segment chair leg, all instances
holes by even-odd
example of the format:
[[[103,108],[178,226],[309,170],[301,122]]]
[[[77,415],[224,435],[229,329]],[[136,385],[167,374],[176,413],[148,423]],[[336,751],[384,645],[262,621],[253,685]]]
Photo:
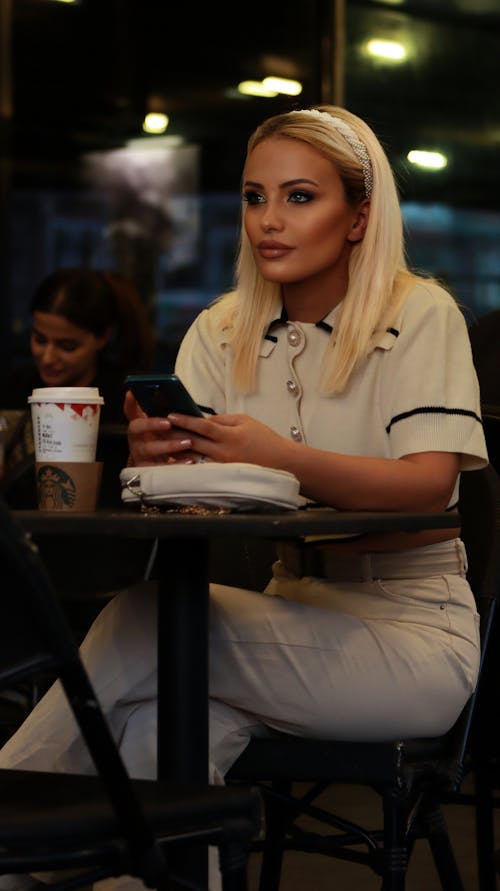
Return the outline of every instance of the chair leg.
[[[407,794],[404,788],[394,788],[383,797],[384,839],[383,850],[383,874],[382,891],[405,891],[405,885],[408,859],[406,837],[407,813]]]
[[[465,887],[459,872],[453,848],[451,844],[445,820],[440,805],[436,803],[426,809],[425,813],[421,818],[425,827],[425,831],[431,850],[443,891],[465,891]]]
[[[232,839],[219,844],[219,860],[222,882],[222,891],[247,891],[248,885],[247,877],[248,855],[248,846],[237,840]]]
[[[280,883],[287,827],[290,819],[285,806],[276,801],[271,800],[264,793],[265,817],[265,841],[263,849],[259,885],[259,891],[278,891]],[[287,781],[273,782],[272,789],[280,795],[291,795],[292,783]]]

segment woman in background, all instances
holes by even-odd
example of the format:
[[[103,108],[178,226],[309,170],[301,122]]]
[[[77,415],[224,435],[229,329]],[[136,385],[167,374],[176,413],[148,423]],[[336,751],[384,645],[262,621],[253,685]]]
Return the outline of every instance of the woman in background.
[[[35,507],[34,456],[31,417],[27,400],[33,389],[40,387],[85,386],[97,387],[104,399],[100,419],[101,433],[104,425],[126,423],[123,411],[123,382],[127,372],[148,371],[153,363],[155,344],[153,332],[145,307],[133,283],[119,273],[83,268],[64,268],[49,274],[38,286],[31,300],[32,329],[30,339],[31,361],[12,371],[0,396],[0,411],[6,418],[9,427],[6,438],[3,491],[11,507]],[[98,459],[104,461],[105,469],[101,491],[102,499],[113,503],[119,500],[118,472],[127,459],[125,445],[115,436],[108,443],[101,434],[98,446]]]
[[[117,273],[83,268],[69,268],[54,271],[40,283],[31,300],[32,329],[30,339],[32,362],[12,373],[0,401],[0,408],[25,408],[32,389],[39,387],[68,386],[97,386],[104,399],[101,420],[105,422],[123,422],[123,379],[130,371],[146,371],[151,367],[154,356],[154,336],[145,307],[133,283]]]

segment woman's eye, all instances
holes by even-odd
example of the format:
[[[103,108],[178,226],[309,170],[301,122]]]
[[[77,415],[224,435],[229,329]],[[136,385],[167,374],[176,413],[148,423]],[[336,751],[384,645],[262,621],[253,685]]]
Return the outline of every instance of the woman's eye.
[[[243,201],[250,205],[255,205],[264,202],[264,197],[256,191],[252,191],[248,190],[243,193]]]
[[[301,190],[296,190],[291,192],[289,196],[289,201],[296,203],[306,203],[313,200],[313,194],[307,191]]]

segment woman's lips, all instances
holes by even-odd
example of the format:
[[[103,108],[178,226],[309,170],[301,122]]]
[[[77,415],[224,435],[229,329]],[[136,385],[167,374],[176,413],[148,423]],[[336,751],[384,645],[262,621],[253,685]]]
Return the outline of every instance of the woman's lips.
[[[260,255],[264,258],[269,259],[280,258],[291,252],[294,249],[284,244],[272,241],[263,241],[258,244],[257,248]]]

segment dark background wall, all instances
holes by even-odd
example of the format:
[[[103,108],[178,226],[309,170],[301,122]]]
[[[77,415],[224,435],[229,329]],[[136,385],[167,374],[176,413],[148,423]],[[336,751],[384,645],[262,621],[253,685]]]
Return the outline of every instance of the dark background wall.
[[[0,0],[1,68],[0,92],[1,360],[3,371],[26,354],[29,322],[27,308],[31,292],[40,278],[57,266],[80,265],[117,268],[134,277],[160,336],[159,364],[171,362],[182,332],[201,306],[231,284],[239,216],[239,180],[247,137],[256,124],[272,112],[323,101],[339,102],[367,119],[382,139],[398,177],[407,229],[409,261],[443,278],[473,319],[500,304],[500,166],[498,162],[500,134],[500,0],[290,0],[284,5],[257,1],[243,11],[233,3],[139,2],[135,0],[81,0],[72,4],[48,0]],[[300,97],[244,98],[237,91],[238,82],[271,74],[294,77],[304,85]],[[370,37],[398,40],[408,49],[404,63],[377,62],[365,52]],[[450,161],[444,171],[419,171],[406,160],[410,148],[442,150]],[[140,127],[146,110],[164,110],[170,117],[166,144],[144,136]]]

